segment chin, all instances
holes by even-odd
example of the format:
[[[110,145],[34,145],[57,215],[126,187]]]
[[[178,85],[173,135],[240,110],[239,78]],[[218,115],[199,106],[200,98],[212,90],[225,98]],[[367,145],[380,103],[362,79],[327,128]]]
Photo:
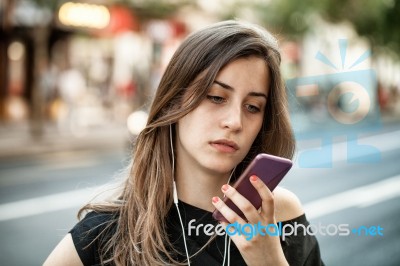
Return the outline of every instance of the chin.
[[[233,158],[231,158],[229,159],[221,160],[223,159],[217,160],[211,160],[205,165],[209,166],[207,168],[211,171],[215,172],[219,174],[225,174],[230,173],[230,171],[238,164],[231,159]]]

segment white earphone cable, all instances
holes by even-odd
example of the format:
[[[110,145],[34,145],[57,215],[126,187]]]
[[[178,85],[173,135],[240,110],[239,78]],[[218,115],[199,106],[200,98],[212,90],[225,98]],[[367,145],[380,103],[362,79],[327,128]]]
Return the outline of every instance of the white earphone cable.
[[[173,188],[173,200],[177,210],[181,226],[185,249],[188,265],[190,266],[190,256],[188,250],[185,233],[184,227],[179,208],[178,203],[179,202],[178,197],[175,179],[174,176],[175,160],[172,137],[172,127],[171,123],[169,128],[170,134],[170,143],[172,158],[172,166]],[[224,251],[224,255],[223,262],[222,266],[225,266],[226,257],[227,258],[228,266],[230,265],[230,248],[231,240],[228,236],[228,234],[225,234]],[[228,180],[228,184],[229,184],[236,167],[232,170],[232,171]],[[228,244],[227,242],[228,239]]]
[[[230,265],[230,246],[231,240],[228,236],[228,234],[225,234],[224,251],[224,255],[223,262],[222,266],[225,266],[226,258],[228,258],[228,266]],[[232,171],[229,178],[227,183],[229,184],[234,172],[236,168],[236,166]],[[227,243],[228,240],[228,245]],[[224,196],[225,198],[225,195]]]

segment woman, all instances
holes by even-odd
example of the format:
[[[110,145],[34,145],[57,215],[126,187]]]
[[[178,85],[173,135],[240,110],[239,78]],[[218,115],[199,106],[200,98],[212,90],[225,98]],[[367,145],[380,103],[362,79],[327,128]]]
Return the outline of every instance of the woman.
[[[309,225],[296,195],[278,186],[273,193],[255,176],[250,177],[251,182],[262,198],[262,206],[258,211],[230,185],[256,155],[262,152],[288,158],[293,156],[295,145],[289,119],[284,86],[280,72],[280,56],[276,40],[265,30],[252,24],[235,21],[217,23],[190,35],[175,52],[161,80],[150,110],[147,126],[137,138],[129,174],[118,198],[108,203],[88,204],[80,210],[90,212],[71,230],[50,255],[45,265],[94,265],[98,264],[125,265],[164,265],[168,264],[221,265],[229,262],[233,265],[322,265],[317,241],[312,235],[300,234],[281,240],[278,236],[258,235],[247,241],[244,235],[232,235],[233,245],[225,245],[226,237],[215,234],[211,237],[201,230],[188,232],[189,223],[193,226],[208,224],[215,226],[219,223],[211,217],[211,213],[216,207],[230,223],[274,224],[281,221],[283,225],[294,223]],[[246,222],[225,205],[221,199],[224,195],[233,200],[246,216]]]

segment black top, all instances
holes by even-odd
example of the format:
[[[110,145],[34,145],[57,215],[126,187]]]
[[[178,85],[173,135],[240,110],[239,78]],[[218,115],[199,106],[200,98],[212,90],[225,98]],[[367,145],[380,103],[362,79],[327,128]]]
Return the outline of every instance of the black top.
[[[115,231],[116,225],[115,221],[117,217],[115,214],[90,212],[70,231],[76,249],[80,258],[84,265],[100,265],[99,250]],[[283,242],[281,237],[281,244],[286,258],[290,265],[324,265],[320,257],[320,252],[317,240],[314,236],[305,233],[298,228],[297,235],[287,236]],[[211,224],[215,227],[218,223],[212,218],[212,213],[198,208],[180,201],[179,207],[185,229],[187,245],[189,254],[192,255],[207,243],[211,236],[204,234],[204,227],[200,227],[198,231],[199,235],[196,234],[196,230],[192,227],[190,237],[187,226],[193,218],[197,221],[191,223],[191,226]],[[221,266],[223,262],[224,252],[225,236],[217,236],[203,251],[191,259],[191,265]],[[167,218],[167,229],[170,241],[181,254],[176,254],[175,257],[180,261],[186,261],[186,256],[182,234],[182,230],[178,214],[174,205],[170,211]],[[230,250],[230,265],[246,265],[233,241],[232,240]],[[282,227],[287,224],[302,224],[306,226],[309,224],[304,214],[289,221],[282,222]]]

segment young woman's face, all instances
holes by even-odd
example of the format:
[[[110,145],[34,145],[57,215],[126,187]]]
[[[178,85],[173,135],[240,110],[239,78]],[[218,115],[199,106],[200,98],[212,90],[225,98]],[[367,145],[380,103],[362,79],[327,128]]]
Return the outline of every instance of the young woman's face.
[[[240,162],[244,159],[261,128],[265,111],[269,86],[269,72],[264,60],[254,57],[240,58],[230,63],[219,72],[206,97],[198,107],[178,121],[177,140],[177,152],[179,167],[188,167],[193,170],[199,169],[216,174],[224,174],[229,172]]]

